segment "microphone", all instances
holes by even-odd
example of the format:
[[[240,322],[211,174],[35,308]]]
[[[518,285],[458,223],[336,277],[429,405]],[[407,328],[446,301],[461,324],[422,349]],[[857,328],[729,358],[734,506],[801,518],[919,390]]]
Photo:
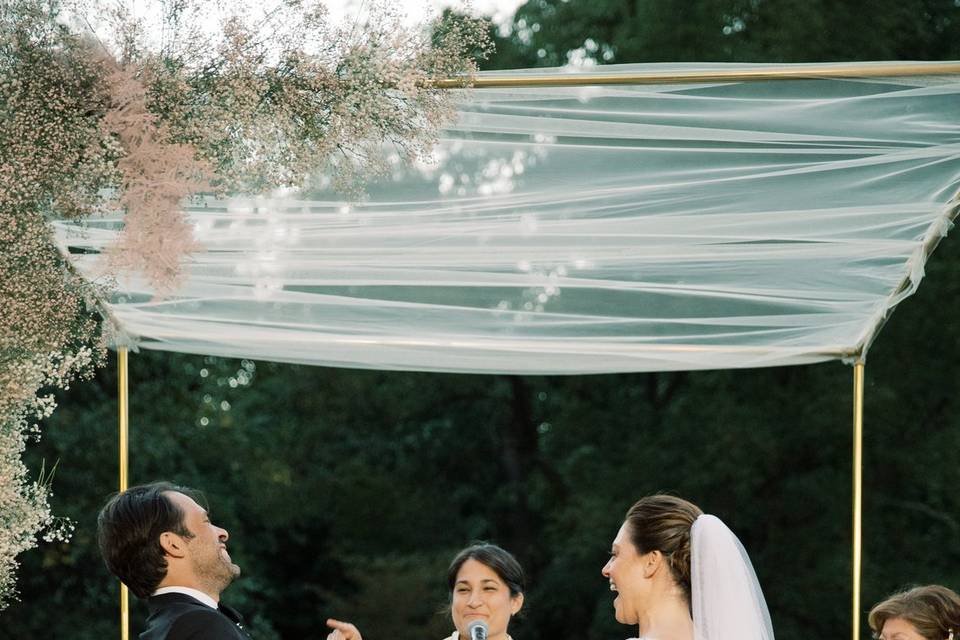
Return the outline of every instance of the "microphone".
[[[475,620],[468,625],[469,640],[487,640],[488,634],[488,626],[486,622],[482,620]]]

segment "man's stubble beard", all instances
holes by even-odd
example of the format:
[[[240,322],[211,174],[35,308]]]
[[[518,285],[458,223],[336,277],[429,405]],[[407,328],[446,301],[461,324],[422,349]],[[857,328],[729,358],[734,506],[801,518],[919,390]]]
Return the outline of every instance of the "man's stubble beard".
[[[235,563],[226,561],[221,554],[218,547],[213,558],[207,556],[196,560],[194,566],[195,575],[206,585],[219,593],[226,589],[241,573],[240,567]]]

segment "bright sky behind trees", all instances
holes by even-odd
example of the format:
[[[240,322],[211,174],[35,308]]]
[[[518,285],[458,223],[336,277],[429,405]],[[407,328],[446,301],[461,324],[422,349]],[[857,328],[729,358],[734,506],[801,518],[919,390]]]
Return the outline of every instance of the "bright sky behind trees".
[[[462,8],[468,5],[462,0],[395,0],[392,4],[407,13],[411,21],[421,20],[432,12],[435,15],[447,7]],[[472,0],[472,13],[491,16],[495,22],[499,24],[511,18],[517,7],[521,5],[524,0]],[[325,0],[335,21],[339,21],[348,16],[354,16],[371,4],[371,0]]]

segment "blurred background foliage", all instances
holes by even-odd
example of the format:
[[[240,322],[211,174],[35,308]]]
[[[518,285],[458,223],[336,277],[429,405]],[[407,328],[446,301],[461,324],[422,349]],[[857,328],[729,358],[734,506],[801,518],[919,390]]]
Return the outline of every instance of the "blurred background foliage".
[[[566,377],[471,376],[325,369],[154,352],[131,354],[131,477],[134,483],[164,478],[205,490],[215,521],[230,530],[232,554],[245,572],[225,598],[245,613],[258,640],[325,637],[319,626],[327,615],[355,621],[368,640],[442,638],[451,631],[443,575],[453,552],[476,538],[494,541],[514,551],[530,575],[525,617],[510,627],[515,639],[578,638],[613,640],[636,633],[614,622],[607,582],[599,573],[626,507],[643,494],[666,489],[690,499],[729,522],[752,555],[780,640],[849,635],[851,515],[851,368],[838,363],[779,369]],[[657,61],[744,61],[767,62],[960,58],[960,0],[531,0],[520,8],[508,30],[496,29],[498,49],[488,69],[552,65],[588,57],[602,63]],[[863,609],[903,584],[935,582],[960,588],[960,423],[956,393],[960,352],[955,314],[960,296],[960,240],[948,237],[934,255],[919,293],[897,310],[868,356],[866,402]],[[44,426],[44,438],[27,452],[32,469],[58,461],[53,509],[78,523],[71,543],[44,545],[21,558],[20,601],[0,614],[0,638],[97,640],[118,635],[118,587],[103,567],[95,548],[95,514],[117,483],[116,380],[113,366],[60,397],[61,407]],[[133,634],[140,630],[145,608],[134,602]]]

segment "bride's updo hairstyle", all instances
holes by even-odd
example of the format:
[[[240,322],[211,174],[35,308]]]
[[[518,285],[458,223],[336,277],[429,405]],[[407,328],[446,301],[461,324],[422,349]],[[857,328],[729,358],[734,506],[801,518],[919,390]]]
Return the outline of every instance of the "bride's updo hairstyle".
[[[910,623],[925,640],[946,640],[947,638],[960,640],[960,596],[949,588],[939,585],[927,585],[913,588],[893,595],[873,607],[869,614],[868,621],[875,638],[879,638],[885,623],[889,620],[898,618]]]
[[[641,555],[656,550],[664,555],[674,581],[680,586],[689,605],[691,588],[691,528],[694,522],[703,512],[695,505],[681,498],[669,495],[657,494],[642,498],[633,505],[626,514],[625,520],[629,528],[631,542]]]

